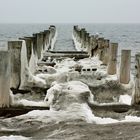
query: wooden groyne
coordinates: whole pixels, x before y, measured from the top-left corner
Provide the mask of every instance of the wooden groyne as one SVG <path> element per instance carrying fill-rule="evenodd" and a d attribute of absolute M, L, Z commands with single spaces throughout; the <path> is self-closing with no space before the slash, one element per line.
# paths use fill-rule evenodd
<path fill-rule="evenodd" d="M 87 52 L 90 57 L 97 56 L 98 56 L 99 60 L 101 60 L 103 65 L 106 65 L 107 67 L 107 71 L 108 75 L 113 75 L 117 74 L 118 76 L 119 82 L 122 84 L 127 84 L 130 82 L 130 78 L 131 58 L 131 50 L 122 50 L 121 53 L 121 60 L 120 65 L 117 73 L 117 65 L 118 59 L 117 61 L 118 51 L 118 43 L 111 42 L 109 39 L 106 39 L 97 35 L 91 35 L 84 29 L 86 28 L 79 28 L 77 24 L 76 26 L 73 27 L 73 39 L 75 47 L 77 50 L 81 50 L 82 51 Z M 135 67 L 136 71 L 135 82 L 135 87 L 133 95 L 132 104 L 139 104 L 140 102 L 140 88 L 139 90 L 140 84 L 140 68 L 140 61 L 139 57 L 140 55 L 139 53 L 135 55 L 136 66 Z"/>
<path fill-rule="evenodd" d="M 54 46 L 55 42 L 56 31 L 56 27 L 52 25 L 51 25 L 48 30 L 45 30 L 39 33 L 36 33 L 29 37 L 22 37 L 17 41 L 8 41 L 8 50 L 6 51 L 0 51 L 0 98 L 0 107 L 9 107 L 10 105 L 10 89 L 16 90 L 25 89 L 26 89 L 26 80 L 28 72 L 29 71 L 33 74 L 35 73 L 37 65 L 38 62 L 42 60 L 43 56 L 43 54 L 45 51 L 52 50 Z"/>
<path fill-rule="evenodd" d="M 121 84 L 127 84 L 131 81 L 130 72 L 131 60 L 130 62 L 131 54 L 131 50 L 122 50 L 121 55 L 121 64 L 119 69 L 117 65 L 118 47 L 119 47 L 118 43 L 112 42 L 108 39 L 103 38 L 96 35 L 91 35 L 83 28 L 80 29 L 78 26 L 74 26 L 73 29 L 72 40 L 73 38 L 74 45 L 77 51 L 54 51 L 54 49 L 57 33 L 55 26 L 51 25 L 48 30 L 45 30 L 38 33 L 35 33 L 31 36 L 22 37 L 17 41 L 8 41 L 8 51 L 0 51 L 0 66 L 0 108 L 4 108 L 8 111 L 7 107 L 10 107 L 11 103 L 10 89 L 16 93 L 16 91 L 20 91 L 24 92 L 28 91 L 27 79 L 30 79 L 29 74 L 30 73 L 34 75 L 38 66 L 41 65 L 50 65 L 54 67 L 55 63 L 46 61 L 49 57 L 52 59 L 63 59 L 68 57 L 71 58 L 80 59 L 97 56 L 102 62 L 102 65 L 106 65 L 106 70 L 108 75 L 117 75 L 118 79 Z M 140 88 L 139 90 L 140 84 L 140 54 L 136 54 L 136 66 L 135 91 L 134 89 L 132 104 L 136 105 L 140 103 Z M 20 112 L 16 114 L 21 114 L 21 109 L 25 109 L 25 112 L 31 111 L 37 107 L 33 107 L 31 108 L 25 108 L 17 109 L 16 110 Z M 123 105 L 119 106 L 118 104 L 117 109 L 118 111 L 121 106 L 123 109 Z M 128 106 L 125 106 L 126 110 L 132 109 Z M 96 71 L 98 69 L 93 67 L 92 71 Z M 48 109 L 48 107 L 44 108 L 42 109 Z M 105 106 L 104 108 L 110 108 Z M 1 115 L 6 113 L 0 113 Z M 100 108 L 104 106 L 99 106 Z M 15 109 L 14 107 L 11 110 Z M 33 87 L 36 85 L 32 85 Z M 85 69 L 82 70 L 86 71 Z M 97 79 L 100 80 L 100 78 Z"/>

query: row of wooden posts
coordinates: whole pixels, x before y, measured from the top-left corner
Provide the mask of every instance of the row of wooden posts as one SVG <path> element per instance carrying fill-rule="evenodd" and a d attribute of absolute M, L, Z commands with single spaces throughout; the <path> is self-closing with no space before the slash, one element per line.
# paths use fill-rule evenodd
<path fill-rule="evenodd" d="M 45 30 L 41 32 L 37 33 L 36 33 L 29 37 L 23 37 L 18 39 L 20 40 L 16 41 L 8 41 L 8 47 L 7 51 L 0 51 L 0 107 L 8 107 L 10 104 L 10 97 L 9 92 L 10 94 L 10 88 L 17 89 L 21 88 L 23 85 L 24 87 L 23 83 L 24 77 L 26 77 L 25 73 L 25 69 L 28 68 L 33 75 L 36 70 L 37 62 L 41 60 L 43 56 L 43 52 L 47 51 L 53 48 L 54 46 L 53 42 L 55 38 L 56 34 L 56 27 L 52 25 L 51 25 L 48 30 Z"/>
<path fill-rule="evenodd" d="M 98 55 L 99 59 L 101 60 L 103 64 L 107 66 L 107 72 L 109 75 L 113 75 L 118 73 L 119 81 L 120 83 L 124 84 L 128 84 L 130 81 L 131 59 L 131 50 L 121 50 L 121 58 L 120 67 L 117 73 L 117 69 L 118 47 L 118 43 L 114 43 L 110 42 L 110 40 L 104 38 L 97 35 L 91 35 L 83 28 L 80 29 L 78 26 L 74 26 L 73 29 L 73 34 L 75 41 L 79 43 L 81 48 L 81 50 L 86 50 L 90 57 Z M 132 98 L 132 104 L 140 104 L 140 53 L 139 53 L 135 55 L 136 67 L 135 65 L 136 71 L 135 79 L 134 92 Z"/>
<path fill-rule="evenodd" d="M 107 65 L 107 72 L 109 75 L 113 75 L 117 73 L 117 63 L 118 43 L 114 43 L 110 42 L 111 41 L 102 37 L 101 38 L 97 35 L 90 35 L 85 29 L 85 28 L 80 29 L 78 26 L 74 26 L 73 31 L 74 38 L 77 39 L 75 40 L 81 44 L 81 48 L 86 48 L 84 49 L 88 51 L 87 52 L 91 57 L 94 56 L 98 55 L 100 60 L 102 61 L 103 65 Z M 128 84 L 130 80 L 130 74 L 131 56 L 131 50 L 122 50 L 121 55 L 120 75 L 120 82 L 124 84 Z"/>

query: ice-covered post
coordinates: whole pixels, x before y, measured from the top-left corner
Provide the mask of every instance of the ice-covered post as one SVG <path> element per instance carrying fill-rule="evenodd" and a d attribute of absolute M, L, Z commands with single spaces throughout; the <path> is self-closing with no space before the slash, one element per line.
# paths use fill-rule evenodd
<path fill-rule="evenodd" d="M 103 64 L 106 65 L 108 64 L 109 56 L 109 43 L 110 41 L 106 39 L 104 41 L 104 53 Z"/>
<path fill-rule="evenodd" d="M 108 65 L 107 72 L 109 75 L 113 75 L 116 74 L 117 70 L 117 57 L 118 47 L 118 43 L 112 43 L 110 44 L 109 55 L 109 60 Z"/>
<path fill-rule="evenodd" d="M 37 56 L 35 57 L 39 57 L 37 55 L 37 34 L 33 34 L 33 48 L 34 54 Z"/>
<path fill-rule="evenodd" d="M 84 48 L 85 46 L 86 37 L 85 36 L 86 32 L 84 27 L 82 30 L 81 28 L 81 47 Z"/>
<path fill-rule="evenodd" d="M 93 37 L 95 36 L 89 36 L 89 42 L 88 53 L 90 57 L 92 57 L 92 53 L 93 43 Z"/>
<path fill-rule="evenodd" d="M 43 37 L 42 33 L 37 33 L 37 51 L 38 59 L 41 59 L 42 55 L 43 45 Z"/>
<path fill-rule="evenodd" d="M 11 106 L 10 105 L 10 56 L 8 51 L 0 51 L 0 108 L 7 107 Z"/>
<path fill-rule="evenodd" d="M 48 30 L 44 30 L 44 40 L 45 50 L 48 50 L 48 46 L 49 46 L 50 39 L 49 34 L 50 36 L 50 31 Z"/>
<path fill-rule="evenodd" d="M 50 45 L 49 47 L 52 51 L 54 48 L 55 42 L 56 28 L 54 25 L 52 25 L 49 27 L 50 33 Z"/>
<path fill-rule="evenodd" d="M 128 84 L 130 80 L 130 75 L 131 61 L 131 50 L 122 50 L 121 53 L 121 58 L 120 73 L 120 83 L 124 84 Z"/>
<path fill-rule="evenodd" d="M 135 81 L 134 92 L 132 96 L 132 102 L 130 102 L 134 105 L 140 104 L 140 53 L 139 53 L 135 55 L 136 67 L 135 65 L 136 71 Z"/>
<path fill-rule="evenodd" d="M 98 41 L 98 48 L 99 60 L 103 61 L 104 55 L 103 49 L 104 45 L 103 47 L 104 42 L 104 38 L 99 38 Z"/>
<path fill-rule="evenodd" d="M 20 85 L 21 81 L 21 55 L 22 41 L 9 41 L 8 43 L 8 47 L 10 54 L 10 58 L 11 70 L 10 83 L 10 87 L 16 89 L 18 89 Z"/>
<path fill-rule="evenodd" d="M 31 59 L 32 49 L 32 37 L 26 37 L 22 38 L 18 38 L 24 40 L 26 44 L 27 56 L 28 65 L 29 65 L 30 57 Z"/>
<path fill-rule="evenodd" d="M 76 40 L 77 40 L 78 33 L 77 35 L 78 27 L 78 25 L 77 25 L 73 27 L 73 34 Z"/>
<path fill-rule="evenodd" d="M 85 45 L 85 46 L 88 52 L 89 46 L 89 33 L 84 34 L 86 35 L 85 38 L 86 38 Z"/>

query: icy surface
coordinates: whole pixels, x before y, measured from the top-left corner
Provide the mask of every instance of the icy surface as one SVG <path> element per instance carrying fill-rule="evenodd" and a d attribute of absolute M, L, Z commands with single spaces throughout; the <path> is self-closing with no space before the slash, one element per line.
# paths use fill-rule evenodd
<path fill-rule="evenodd" d="M 124 104 L 131 105 L 131 103 L 132 97 L 129 95 L 121 95 L 119 99 L 119 102 Z"/>
<path fill-rule="evenodd" d="M 0 140 L 29 140 L 31 139 L 26 137 L 20 136 L 11 135 L 9 136 L 4 136 L 0 137 Z"/>

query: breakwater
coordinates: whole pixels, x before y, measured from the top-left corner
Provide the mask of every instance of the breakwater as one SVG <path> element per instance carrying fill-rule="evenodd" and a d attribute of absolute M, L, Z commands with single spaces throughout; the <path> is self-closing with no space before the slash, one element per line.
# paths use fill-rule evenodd
<path fill-rule="evenodd" d="M 120 68 L 117 67 L 117 63 L 118 43 L 111 42 L 109 39 L 106 39 L 97 35 L 91 35 L 87 32 L 85 28 L 81 29 L 77 26 L 73 26 L 73 32 L 72 37 L 76 51 L 62 52 L 64 51 L 53 51 L 56 41 L 57 31 L 55 26 L 50 26 L 48 30 L 34 34 L 30 37 L 22 37 L 17 41 L 8 41 L 8 51 L 4 52 L 10 57 L 6 57 L 5 61 L 7 65 L 10 61 L 10 64 L 5 66 L 2 62 L 1 65 L 5 70 L 1 69 L 2 73 L 5 71 L 4 75 L 6 75 L 6 71 L 10 71 L 10 75 L 7 79 L 7 82 L 5 82 L 3 77 L 0 79 L 4 80 L 2 81 L 9 90 L 5 91 L 1 87 L 1 107 L 9 107 L 10 105 L 11 98 L 10 94 L 10 89 L 15 92 L 18 90 L 24 92 L 28 91 L 30 88 L 37 87 L 45 89 L 49 89 L 54 81 L 61 82 L 65 82 L 69 80 L 70 81 L 78 77 L 80 81 L 85 82 L 89 87 L 97 87 L 91 83 L 94 82 L 94 80 L 90 83 L 84 75 L 86 72 L 93 73 L 93 76 L 87 75 L 91 78 L 95 78 L 95 83 L 99 83 L 100 86 L 103 85 L 102 80 L 110 75 L 115 75 L 116 80 L 114 81 L 119 81 L 119 84 L 129 84 L 132 80 L 130 76 L 130 64 L 131 50 L 122 50 L 121 57 L 121 63 Z M 62 74 L 68 70 L 59 66 L 58 66 L 60 73 L 55 75 L 56 72 L 55 68 L 50 68 L 45 69 L 44 65 L 48 65 L 53 66 L 57 64 L 54 61 L 55 59 L 63 62 L 63 59 L 68 57 L 71 58 L 76 58 L 77 54 L 78 59 L 87 58 L 97 57 L 98 61 L 97 67 L 93 62 L 97 59 L 87 63 L 91 63 L 91 67 L 82 66 L 79 62 L 73 66 L 67 66 L 67 62 L 65 67 L 71 67 L 74 71 L 73 73 L 69 72 L 69 75 Z M 139 79 L 138 74 L 136 75 L 137 79 L 135 81 L 135 91 L 133 95 L 133 100 L 132 104 L 139 104 L 139 86 L 138 80 Z M 53 75 L 38 75 L 38 77 L 35 76 L 36 72 L 49 72 L 49 74 L 55 74 Z M 99 71 L 99 76 L 95 71 L 102 70 L 103 68 L 106 74 L 101 74 Z M 139 63 L 137 63 L 137 74 L 138 72 Z M 3 50 L 0 55 L 3 57 Z M 39 64 L 42 67 L 44 68 L 39 68 Z M 137 57 L 136 61 L 138 61 L 138 54 Z M 104 95 L 107 96 L 107 93 Z"/>
<path fill-rule="evenodd" d="M 29 79 L 28 75 L 29 75 L 30 72 L 33 76 L 34 75 L 37 67 L 37 63 L 42 60 L 43 56 L 43 53 L 48 50 L 53 50 L 55 44 L 55 40 L 57 35 L 56 27 L 52 25 L 51 25 L 48 30 L 45 30 L 41 32 L 33 34 L 32 36 L 26 37 L 22 37 L 17 41 L 8 41 L 8 50 L 6 51 L 0 51 L 1 63 L 1 67 L 0 72 L 1 74 L 0 83 L 1 88 L 0 89 L 0 107 L 9 107 L 10 103 L 10 89 L 26 89 L 27 84 L 27 79 Z"/>

